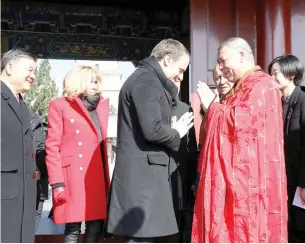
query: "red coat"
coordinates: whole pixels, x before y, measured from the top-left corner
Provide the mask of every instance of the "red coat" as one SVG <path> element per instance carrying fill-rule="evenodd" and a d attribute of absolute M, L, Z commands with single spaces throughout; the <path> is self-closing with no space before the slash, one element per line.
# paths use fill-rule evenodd
<path fill-rule="evenodd" d="M 100 123 L 103 140 L 103 145 L 104 157 L 102 157 L 98 134 L 91 117 L 80 98 L 76 97 L 75 101 L 69 101 L 64 98 L 52 100 L 49 106 L 48 123 L 48 136 L 46 142 L 46 150 L 47 154 L 46 161 L 48 172 L 50 185 L 57 183 L 64 182 L 65 186 L 67 201 L 65 204 L 57 206 L 53 204 L 54 216 L 54 222 L 58 224 L 100 219 L 106 219 L 106 201 L 110 183 L 106 140 L 108 120 L 109 100 L 102 98 L 96 109 Z"/>

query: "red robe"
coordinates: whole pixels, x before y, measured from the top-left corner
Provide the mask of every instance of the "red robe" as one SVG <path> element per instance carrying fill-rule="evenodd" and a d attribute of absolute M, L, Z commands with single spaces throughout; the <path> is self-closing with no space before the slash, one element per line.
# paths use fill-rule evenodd
<path fill-rule="evenodd" d="M 283 145 L 283 132 L 281 95 L 271 77 L 263 72 L 251 70 L 239 83 L 234 91 L 234 94 L 221 104 L 217 103 L 212 104 L 209 110 L 207 121 L 208 126 L 205 144 L 201 156 L 200 180 L 195 207 L 192 237 L 192 242 L 287 242 L 287 197 L 285 167 Z"/>

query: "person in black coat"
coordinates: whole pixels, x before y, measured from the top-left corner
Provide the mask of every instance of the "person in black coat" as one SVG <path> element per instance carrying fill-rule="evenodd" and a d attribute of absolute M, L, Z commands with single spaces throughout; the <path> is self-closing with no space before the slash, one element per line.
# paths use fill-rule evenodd
<path fill-rule="evenodd" d="M 36 189 L 38 175 L 36 170 L 35 155 L 30 124 L 31 115 L 20 94 L 24 92 L 24 89 L 30 90 L 31 86 L 35 80 L 36 64 L 36 57 L 24 50 L 18 49 L 14 49 L 5 53 L 1 61 L 1 242 L 34 242 L 35 232 Z"/>
<path fill-rule="evenodd" d="M 40 222 L 43 208 L 44 201 L 48 199 L 48 177 L 45 158 L 46 158 L 45 144 L 46 138 L 44 131 L 43 122 L 40 116 L 33 113 L 32 112 L 31 127 L 33 132 L 34 148 L 36 154 L 35 159 L 36 157 L 36 162 L 37 168 L 40 173 L 40 178 L 37 182 L 37 189 L 36 212 L 36 219 L 35 230 L 37 233 L 39 226 Z"/>
<path fill-rule="evenodd" d="M 305 209 L 298 207 L 292 205 L 297 187 L 301 188 L 300 196 L 305 208 L 305 94 L 299 86 L 303 79 L 304 67 L 301 63 L 298 58 L 292 55 L 284 55 L 274 59 L 270 64 L 268 68 L 269 74 L 272 75 L 277 82 L 282 93 L 284 128 L 284 141 L 285 157 L 287 178 L 288 200 L 288 242 L 305 242 Z"/>
<path fill-rule="evenodd" d="M 48 177 L 45 158 L 46 158 L 45 144 L 46 138 L 43 122 L 40 116 L 31 111 L 31 118 L 30 122 L 33 135 L 33 140 L 35 155 L 37 171 L 39 172 L 39 179 L 37 182 L 37 186 L 36 209 L 36 213 L 35 232 L 37 233 L 39 226 L 41 218 L 43 207 L 44 201 L 48 199 Z M 21 94 L 23 98 L 27 94 Z"/>
<path fill-rule="evenodd" d="M 195 191 L 198 179 L 198 152 L 195 132 L 195 128 L 193 126 L 182 139 L 178 151 L 173 153 L 173 159 L 169 165 L 171 174 L 171 186 L 173 194 L 173 199 L 176 216 L 179 228 L 179 234 L 175 242 L 186 243 L 191 241 L 191 236 L 192 222 L 193 210 L 195 199 Z M 179 119 L 187 112 L 193 113 L 192 107 L 182 101 L 177 97 L 173 112 L 173 115 Z"/>
<path fill-rule="evenodd" d="M 178 93 L 177 85 L 182 81 L 184 72 L 187 68 L 190 60 L 188 51 L 180 42 L 170 39 L 162 41 L 155 46 L 150 57 L 141 61 L 138 69 L 127 79 L 120 92 L 118 114 L 118 127 L 116 159 L 109 199 L 107 231 L 112 234 L 124 236 L 126 242 L 154 242 L 156 237 L 173 235 L 179 232 L 174 209 L 170 184 L 169 162 L 172 157 L 172 151 L 178 151 L 181 140 L 193 125 L 193 115 L 187 112 L 178 120 L 172 122 L 173 102 Z"/>

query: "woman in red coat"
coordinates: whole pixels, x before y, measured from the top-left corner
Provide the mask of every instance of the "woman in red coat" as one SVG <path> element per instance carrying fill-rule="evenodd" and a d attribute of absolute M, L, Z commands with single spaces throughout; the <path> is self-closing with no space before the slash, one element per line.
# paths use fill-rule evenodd
<path fill-rule="evenodd" d="M 67 75 L 64 80 L 64 97 L 51 101 L 49 106 L 48 123 L 48 136 L 46 142 L 46 149 L 47 155 L 46 160 L 49 177 L 49 182 L 52 188 L 54 216 L 54 223 L 59 224 L 65 223 L 65 242 L 70 243 L 77 243 L 81 228 L 81 222 L 86 221 L 85 239 L 84 242 L 98 242 L 99 234 L 103 227 L 103 223 L 106 218 L 106 205 L 107 193 L 110 185 L 107 155 L 106 137 L 108 120 L 109 100 L 101 98 L 101 77 L 91 66 L 76 66 Z"/>

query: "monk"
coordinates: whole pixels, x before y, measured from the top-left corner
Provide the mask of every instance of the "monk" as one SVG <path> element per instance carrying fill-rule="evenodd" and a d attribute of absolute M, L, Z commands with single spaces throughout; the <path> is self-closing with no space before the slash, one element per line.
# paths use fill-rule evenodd
<path fill-rule="evenodd" d="M 234 83 L 230 82 L 223 76 L 221 70 L 220 72 L 219 66 L 217 63 L 213 71 L 213 80 L 216 87 L 215 94 L 219 95 L 220 99 L 220 100 L 224 99 L 226 94 L 232 89 Z M 206 134 L 206 115 L 203 110 L 202 108 L 201 110 L 202 114 L 202 120 L 200 128 L 199 142 L 199 146 L 200 150 L 201 148 L 204 144 L 204 142 Z"/>
<path fill-rule="evenodd" d="M 219 68 L 219 64 L 216 64 L 213 71 L 213 80 L 216 87 L 216 91 L 215 89 L 214 92 L 218 97 L 219 95 L 220 103 L 224 101 L 226 96 L 232 88 L 234 84 L 226 79 Z M 206 136 L 207 124 L 207 113 L 205 113 L 203 108 L 201 106 L 201 110 L 200 110 L 202 117 L 201 126 L 200 124 L 199 140 L 198 147 L 199 151 L 201 151 L 203 147 Z M 202 164 L 203 160 L 199 159 L 198 168 L 198 172 L 201 172 L 202 168 Z M 199 155 L 202 157 L 203 155 L 204 154 Z"/>
<path fill-rule="evenodd" d="M 283 145 L 283 132 L 281 98 L 281 94 L 272 78 L 255 65 L 253 53 L 248 43 L 242 38 L 234 37 L 228 39 L 219 47 L 217 61 L 224 77 L 229 81 L 234 83 L 233 87 L 220 104 L 218 98 L 205 83 L 199 82 L 197 89 L 203 109 L 207 111 L 207 133 L 203 150 L 201 152 L 202 167 L 195 206 L 192 236 L 192 242 L 204 242 L 208 243 L 223 242 L 231 243 L 238 242 L 287 242 L 287 199 L 284 154 Z"/>

